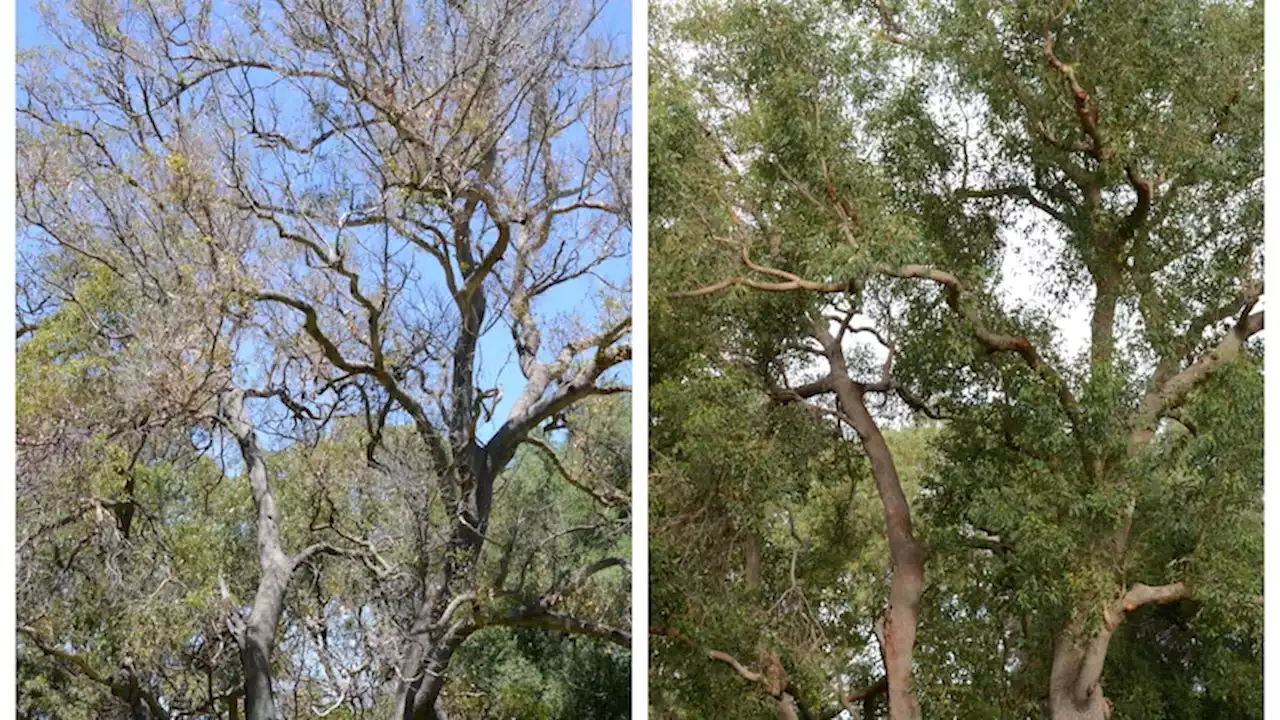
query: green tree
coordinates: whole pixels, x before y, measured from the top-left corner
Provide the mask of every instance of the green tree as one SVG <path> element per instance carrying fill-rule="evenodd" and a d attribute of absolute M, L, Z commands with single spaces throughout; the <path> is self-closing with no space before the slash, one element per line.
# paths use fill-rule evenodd
<path fill-rule="evenodd" d="M 673 439 L 655 429 L 655 453 L 707 443 L 740 444 L 758 485 L 776 492 L 807 476 L 759 438 L 783 404 L 807 410 L 783 423 L 821 437 L 857 436 L 881 498 L 892 581 L 887 604 L 856 605 L 850 588 L 818 614 L 833 617 L 853 606 L 885 623 L 881 640 L 890 718 L 1045 714 L 1058 718 L 1259 715 L 1261 565 L 1261 309 L 1261 6 L 1173 0 L 1131 8 L 1055 3 L 871 4 L 737 2 L 724 6 L 691 6 L 656 35 L 652 83 L 652 188 L 653 296 L 660 299 L 652 336 L 671 362 L 654 361 L 654 400 L 711 382 L 738 399 L 733 431 L 711 420 L 671 417 Z M 903 480 L 903 459 L 879 428 L 912 419 L 936 425 L 917 496 Z M 809 693 L 823 697 L 867 665 L 836 642 L 826 674 Z M 678 478 L 716 496 L 713 473 L 690 469 Z M 1228 669 L 1253 668 L 1241 694 L 1222 683 Z M 1182 691 L 1156 694 L 1152 679 L 1170 672 Z M 744 507 L 770 518 L 769 500 L 753 496 Z M 697 591 L 672 582 L 673 606 Z"/>

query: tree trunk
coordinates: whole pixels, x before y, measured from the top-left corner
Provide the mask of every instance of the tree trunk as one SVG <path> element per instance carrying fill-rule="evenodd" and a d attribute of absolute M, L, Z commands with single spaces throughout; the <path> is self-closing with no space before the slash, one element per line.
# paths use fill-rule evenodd
<path fill-rule="evenodd" d="M 748 591 L 754 596 L 760 589 L 762 584 L 761 563 L 761 539 L 759 533 L 753 529 L 746 533 L 744 545 L 745 561 L 745 576 Z"/>
<path fill-rule="evenodd" d="M 1107 720 L 1111 714 L 1111 703 L 1104 697 L 1099 676 L 1095 678 L 1085 676 L 1088 671 L 1086 660 L 1090 652 L 1099 650 L 1098 642 L 1104 642 L 1101 651 L 1105 657 L 1105 644 L 1110 638 L 1110 631 L 1103 630 L 1104 640 L 1099 636 L 1084 649 L 1066 637 L 1060 638 L 1056 644 L 1050 682 L 1049 709 L 1052 720 Z M 1096 661 L 1101 664 L 1101 657 Z"/>
<path fill-rule="evenodd" d="M 1102 688 L 1102 674 L 1110 642 L 1114 633 L 1128 613 L 1146 605 L 1171 603 L 1191 597 L 1192 589 L 1181 581 L 1161 586 L 1133 585 L 1104 610 L 1102 626 L 1089 638 L 1084 638 L 1083 628 L 1077 623 L 1070 625 L 1055 641 L 1050 681 L 1050 713 L 1053 720 L 1107 720 L 1112 714 L 1112 704 L 1105 698 Z"/>
<path fill-rule="evenodd" d="M 862 441 L 885 513 L 887 535 L 893 572 L 888 609 L 885 614 L 882 640 L 888 687 L 888 701 L 891 720 L 919 720 L 921 713 L 912 685 L 912 659 L 921 596 L 924 588 L 924 551 L 913 535 L 909 506 L 900 482 L 894 461 L 883 435 L 865 405 L 862 386 L 852 381 L 848 374 L 841 345 L 823 330 L 819 336 L 831 366 L 830 380 L 837 396 L 839 408 L 849 420 Z"/>
<path fill-rule="evenodd" d="M 777 720 L 800 720 L 798 711 L 793 697 L 789 694 L 784 692 L 779 700 L 777 712 Z"/>
<path fill-rule="evenodd" d="M 458 594 L 457 581 L 469 577 L 480 553 L 491 507 L 492 487 L 496 474 L 493 469 L 505 466 L 505 458 L 500 465 L 482 449 L 472 447 L 466 451 L 470 457 L 465 478 L 455 477 L 453 481 L 463 490 L 455 512 L 455 522 L 438 570 L 415 620 L 410 645 L 401 662 L 401 679 L 397 688 L 393 717 L 399 720 L 440 720 L 444 706 L 438 701 L 452 654 L 471 632 L 468 628 L 447 623 L 439 627 L 441 618 L 449 604 Z"/>
<path fill-rule="evenodd" d="M 270 663 L 276 633 L 291 570 L 286 559 L 278 558 L 266 561 L 272 565 L 268 571 L 265 567 L 250 616 L 242 634 L 240 655 L 245 679 L 245 720 L 276 720 L 280 717 L 274 701 Z M 276 564 L 283 559 L 285 566 Z"/>
<path fill-rule="evenodd" d="M 1119 293 L 1116 286 L 1118 282 L 1107 269 L 1108 274 L 1096 280 L 1096 294 L 1094 307 L 1091 319 L 1091 365 L 1096 370 L 1110 365 L 1114 353 L 1115 341 L 1115 319 Z"/>
<path fill-rule="evenodd" d="M 223 400 L 226 425 L 239 444 L 257 513 L 256 537 L 260 572 L 258 586 L 249 617 L 237 633 L 245 682 L 245 720 L 277 720 L 279 714 L 274 702 L 270 664 L 270 658 L 287 588 L 293 571 L 293 562 L 282 550 L 280 536 L 280 519 L 270 484 L 265 458 L 257 443 L 255 432 L 243 404 L 243 392 L 226 393 Z"/>

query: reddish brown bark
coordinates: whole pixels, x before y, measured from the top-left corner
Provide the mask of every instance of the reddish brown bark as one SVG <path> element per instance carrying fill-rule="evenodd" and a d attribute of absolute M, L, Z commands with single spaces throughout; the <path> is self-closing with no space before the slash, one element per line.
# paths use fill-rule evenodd
<path fill-rule="evenodd" d="M 838 407 L 860 438 L 871 465 L 872 474 L 883 506 L 893 574 L 888 607 L 884 616 L 883 652 L 888 682 L 888 701 L 891 720 L 919 720 L 921 713 L 912 684 L 912 661 L 921 597 L 924 586 L 924 550 L 913 534 L 909 504 L 902 488 L 892 453 L 864 401 L 863 387 L 850 378 L 841 345 L 825 328 L 819 328 L 817 334 L 830 365 L 830 381 L 837 397 Z"/>

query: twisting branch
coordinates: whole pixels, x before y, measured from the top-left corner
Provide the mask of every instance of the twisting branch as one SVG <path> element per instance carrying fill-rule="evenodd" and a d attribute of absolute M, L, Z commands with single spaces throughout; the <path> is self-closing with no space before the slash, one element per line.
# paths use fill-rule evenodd
<path fill-rule="evenodd" d="M 869 701 L 888 692 L 888 676 L 882 676 L 879 680 L 865 687 L 843 696 L 841 706 L 825 710 L 816 716 L 821 720 L 834 720 L 844 712 L 847 706 L 851 706 L 855 703 Z"/>
<path fill-rule="evenodd" d="M 1144 606 L 1154 604 L 1168 604 L 1193 597 L 1193 588 L 1183 581 L 1160 586 L 1150 586 L 1140 583 L 1132 586 L 1110 606 L 1105 609 L 1103 627 L 1087 646 L 1081 659 L 1079 674 L 1075 677 L 1074 692 L 1078 698 L 1087 698 L 1100 681 L 1110 641 L 1116 628 L 1120 625 L 1128 614 Z"/>
<path fill-rule="evenodd" d="M 907 47 L 913 46 L 913 40 L 887 6 L 884 0 L 874 0 L 874 5 L 877 11 L 882 30 L 882 36 L 889 42 Z"/>
<path fill-rule="evenodd" d="M 725 665 L 744 681 L 756 686 L 768 696 L 780 702 L 794 699 L 802 717 L 829 720 L 839 716 L 844 708 L 840 707 L 811 712 L 806 709 L 806 705 L 798 699 L 802 697 L 792 681 L 787 677 L 781 685 L 767 673 L 753 670 L 733 655 L 724 651 L 704 646 L 675 628 L 659 626 L 650 626 L 648 631 L 651 636 L 665 637 L 681 643 L 708 659 Z M 847 695 L 836 693 L 843 705 L 876 697 L 888 691 L 887 677 L 883 677 L 875 683 Z"/>
<path fill-rule="evenodd" d="M 257 296 L 258 301 L 279 303 L 304 314 L 304 330 L 320 347 L 326 359 L 337 368 L 352 375 L 368 375 L 374 377 L 414 420 L 419 433 L 427 443 L 434 462 L 442 469 L 450 466 L 450 454 L 444 439 L 428 418 L 426 411 L 419 402 L 406 392 L 395 378 L 383 365 L 379 348 L 374 350 L 375 356 L 373 365 L 352 361 L 346 358 L 333 340 L 320 329 L 318 313 L 312 305 L 278 293 L 264 292 Z"/>
<path fill-rule="evenodd" d="M 1083 433 L 1084 425 L 1078 401 L 1058 371 L 1042 357 L 1028 338 L 994 332 L 984 325 L 978 311 L 965 301 L 965 292 L 959 280 L 951 273 L 922 265 L 906 265 L 896 268 L 882 268 L 882 272 L 889 276 L 907 279 L 924 279 L 943 285 L 946 290 L 946 302 L 951 309 L 969 324 L 977 340 L 991 352 L 1016 352 L 1023 360 L 1056 394 L 1063 410 L 1072 424 L 1080 453 L 1087 472 L 1093 475 L 1095 467 L 1094 455 Z"/>
<path fill-rule="evenodd" d="M 1083 150 L 1100 162 L 1110 159 L 1112 152 L 1098 128 L 1099 110 L 1079 81 L 1072 65 L 1063 62 L 1055 55 L 1053 37 L 1051 28 L 1046 28 L 1043 38 L 1043 53 L 1050 66 L 1059 72 L 1065 79 L 1071 92 L 1081 127 L 1090 140 L 1090 144 Z"/>

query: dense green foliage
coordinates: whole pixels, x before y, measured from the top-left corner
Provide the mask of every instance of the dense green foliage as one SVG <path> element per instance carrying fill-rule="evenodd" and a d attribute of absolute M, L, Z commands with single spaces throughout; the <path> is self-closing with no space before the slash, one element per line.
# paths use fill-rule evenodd
<path fill-rule="evenodd" d="M 703 717 L 729 706 L 744 717 L 772 717 L 776 704 L 705 651 L 718 648 L 758 671 L 777 653 L 809 714 L 838 708 L 837 695 L 869 686 L 883 673 L 872 623 L 884 608 L 888 564 L 882 516 L 857 439 L 819 403 L 810 413 L 778 394 L 821 375 L 810 337 L 813 317 L 857 310 L 855 330 L 845 342 L 848 365 L 861 385 L 890 389 L 868 396 L 889 440 L 928 559 L 913 673 L 924 717 L 1072 717 L 1051 693 L 1050 672 L 1079 660 L 1053 653 L 1100 639 L 1104 688 L 1113 718 L 1261 717 L 1262 319 L 1261 4 L 1176 0 L 1125 7 L 1094 3 L 840 3 L 744 0 L 661 8 L 651 49 L 651 276 L 654 624 L 677 629 L 693 643 L 655 637 L 654 710 L 675 717 Z M 1139 583 L 1177 591 L 1169 600 L 1113 609 Z M 760 538 L 763 583 L 752 589 L 746 546 Z"/>

